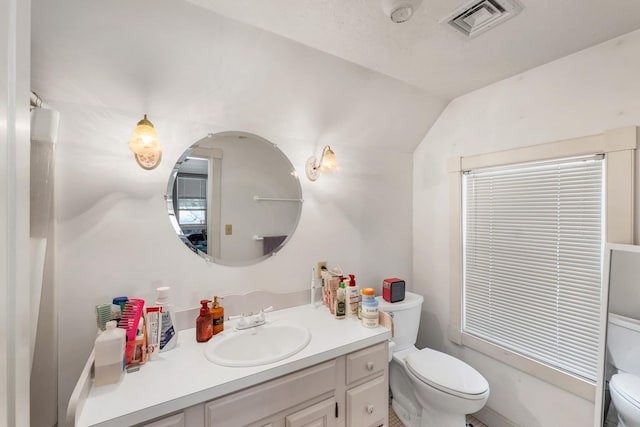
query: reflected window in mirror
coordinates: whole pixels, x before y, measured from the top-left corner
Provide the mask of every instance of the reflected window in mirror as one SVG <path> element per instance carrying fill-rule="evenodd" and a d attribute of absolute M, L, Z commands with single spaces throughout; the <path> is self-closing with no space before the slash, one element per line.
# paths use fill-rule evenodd
<path fill-rule="evenodd" d="M 207 198 L 208 160 L 195 158 L 187 158 L 185 163 L 188 167 L 184 170 L 189 170 L 193 172 L 179 172 L 176 178 L 173 192 L 174 212 L 176 213 L 177 221 L 182 232 L 191 244 L 201 251 L 207 254 L 207 222 L 209 207 L 208 208 L 209 199 Z"/>

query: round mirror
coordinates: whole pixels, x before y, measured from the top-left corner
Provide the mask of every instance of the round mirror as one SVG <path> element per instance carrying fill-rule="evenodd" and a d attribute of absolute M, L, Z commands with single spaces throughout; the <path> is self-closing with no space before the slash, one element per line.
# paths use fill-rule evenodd
<path fill-rule="evenodd" d="M 226 265 L 245 265 L 254 263 L 273 255 L 285 245 L 297 227 L 303 202 L 300 183 L 294 167 L 285 155 L 272 143 L 258 136 L 249 133 L 236 131 L 211 134 L 195 143 L 183 153 L 174 166 L 169 179 L 166 197 L 170 220 L 178 236 L 188 249 L 210 261 Z"/>

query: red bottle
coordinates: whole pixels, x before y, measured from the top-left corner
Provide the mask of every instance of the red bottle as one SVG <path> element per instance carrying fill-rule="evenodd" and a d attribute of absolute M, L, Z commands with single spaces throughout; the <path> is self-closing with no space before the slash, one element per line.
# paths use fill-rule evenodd
<path fill-rule="evenodd" d="M 207 342 L 213 335 L 212 317 L 209 311 L 208 302 L 209 304 L 210 300 L 201 300 L 200 302 L 202 306 L 200 310 L 200 314 L 196 320 L 196 338 L 197 342 Z"/>

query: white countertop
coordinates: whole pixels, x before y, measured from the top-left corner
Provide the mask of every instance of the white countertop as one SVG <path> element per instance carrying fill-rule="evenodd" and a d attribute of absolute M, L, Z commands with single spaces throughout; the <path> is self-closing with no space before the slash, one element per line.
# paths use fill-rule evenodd
<path fill-rule="evenodd" d="M 370 329 L 363 327 L 357 318 L 334 319 L 326 307 L 305 305 L 266 313 L 267 323 L 280 319 L 288 320 L 307 327 L 311 332 L 311 340 L 305 348 L 296 354 L 278 362 L 254 367 L 226 367 L 214 364 L 205 358 L 204 351 L 207 343 L 196 343 L 195 329 L 180 331 L 177 348 L 160 354 L 158 360 L 149 361 L 137 372 L 125 374 L 123 380 L 117 384 L 92 388 L 77 421 L 77 426 L 120 426 L 140 423 L 210 400 L 372 345 L 391 338 L 391 331 L 384 327 Z M 211 339 L 218 339 L 225 334 L 233 333 L 234 321 L 227 321 L 225 325 L 225 331 Z"/>

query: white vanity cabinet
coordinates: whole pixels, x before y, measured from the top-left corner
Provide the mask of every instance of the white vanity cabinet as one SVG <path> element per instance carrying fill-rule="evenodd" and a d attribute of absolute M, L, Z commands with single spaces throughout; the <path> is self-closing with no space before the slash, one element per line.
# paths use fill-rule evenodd
<path fill-rule="evenodd" d="M 180 413 L 149 423 L 145 424 L 140 427 L 185 427 L 185 418 L 184 413 Z"/>
<path fill-rule="evenodd" d="M 270 312 L 269 322 L 290 322 L 301 325 L 310 331 L 311 339 L 305 348 L 288 358 L 269 364 L 245 367 L 231 367 L 219 365 L 208 360 L 205 353 L 208 344 L 198 343 L 195 338 L 195 329 L 180 330 L 178 347 L 160 355 L 159 360 L 146 363 L 139 371 L 126 374 L 118 384 L 94 388 L 91 376 L 92 356 L 87 362 L 69 403 L 66 427 L 114 427 L 129 426 L 152 427 L 320 427 L 377 427 L 388 423 L 388 341 L 392 332 L 386 327 L 364 328 L 358 319 L 350 318 L 336 321 L 327 310 L 307 305 Z M 233 320 L 228 326 L 228 334 L 234 333 Z"/>
<path fill-rule="evenodd" d="M 346 392 L 346 427 L 376 427 L 388 424 L 388 350 L 387 343 L 385 342 L 346 355 L 346 384 L 348 388 Z"/>
<path fill-rule="evenodd" d="M 205 427 L 236 427 L 240 426 L 263 427 L 290 427 L 337 426 L 360 427 L 382 426 L 387 424 L 388 414 L 388 384 L 387 343 L 383 342 L 372 346 L 232 394 L 212 401 L 205 404 Z"/>
<path fill-rule="evenodd" d="M 338 358 L 284 376 L 212 401 L 205 405 L 205 427 L 267 426 L 276 427 L 285 426 L 285 419 L 304 409 L 312 407 L 322 401 L 333 400 L 335 405 L 335 399 L 336 381 L 340 371 L 344 371 L 344 361 Z"/>

